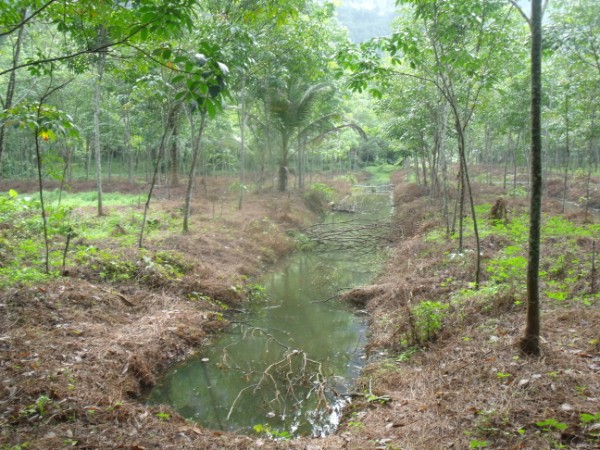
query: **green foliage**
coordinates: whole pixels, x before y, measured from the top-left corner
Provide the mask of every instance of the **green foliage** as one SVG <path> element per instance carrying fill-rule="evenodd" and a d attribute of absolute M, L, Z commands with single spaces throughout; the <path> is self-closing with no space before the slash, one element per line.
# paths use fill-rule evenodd
<path fill-rule="evenodd" d="M 0 196 L 0 287 L 31 285 L 44 280 L 48 277 L 43 267 L 43 241 L 39 239 L 42 229 L 42 224 L 39 214 L 40 203 L 27 196 L 19 196 L 16 191 L 11 190 L 6 194 Z M 49 211 L 48 223 L 49 227 L 48 232 L 49 238 L 54 239 L 58 238 L 65 233 L 64 221 L 69 212 L 63 208 Z"/>
<path fill-rule="evenodd" d="M 48 407 L 52 404 L 52 400 L 46 395 L 41 395 L 34 404 L 28 406 L 24 409 L 20 411 L 20 415 L 27 417 L 30 417 L 35 415 L 44 416 L 48 413 Z"/>
<path fill-rule="evenodd" d="M 580 414 L 580 421 L 582 424 L 589 425 L 597 423 L 600 423 L 600 412 L 594 414 L 584 413 Z"/>
<path fill-rule="evenodd" d="M 308 206 L 313 210 L 319 212 L 326 210 L 328 208 L 328 204 L 333 200 L 335 192 L 333 188 L 326 184 L 322 183 L 314 183 L 308 187 L 304 194 L 304 198 Z"/>
<path fill-rule="evenodd" d="M 505 257 L 506 253 L 497 258 L 492 259 L 488 264 L 486 269 L 490 275 L 490 279 L 496 283 L 500 284 L 505 283 L 515 286 L 520 286 L 524 284 L 527 265 L 527 259 L 523 256 L 513 256 Z"/>
<path fill-rule="evenodd" d="M 398 168 L 396 165 L 386 164 L 380 164 L 382 165 L 370 166 L 364 168 L 371 176 L 370 183 L 375 184 L 386 184 L 390 183 L 390 178 L 392 174 L 398 170 Z"/>
<path fill-rule="evenodd" d="M 279 440 L 288 440 L 292 438 L 292 436 L 289 432 L 284 430 L 280 431 L 268 425 L 264 424 L 258 424 L 253 426 L 254 432 L 260 435 L 265 435 L 272 439 Z"/>
<path fill-rule="evenodd" d="M 244 288 L 246 292 L 246 296 L 252 301 L 260 301 L 266 299 L 266 289 L 263 285 L 255 283 L 246 284 Z"/>
<path fill-rule="evenodd" d="M 541 428 L 545 431 L 549 431 L 553 429 L 555 430 L 562 431 L 566 430 L 569 426 L 565 423 L 560 422 L 555 419 L 551 418 L 552 419 L 547 419 L 543 421 L 540 421 L 536 422 L 536 426 L 540 427 Z"/>
<path fill-rule="evenodd" d="M 434 340 L 441 329 L 442 329 L 443 321 L 446 315 L 446 311 L 450 306 L 437 301 L 423 301 L 418 304 L 409 308 L 408 314 L 409 330 L 405 335 L 402 344 L 404 347 L 418 346 Z"/>
<path fill-rule="evenodd" d="M 24 443 L 15 445 L 2 444 L 2 446 L 0 448 L 2 450 L 24 450 L 28 448 L 29 448 L 29 443 L 25 442 Z"/>
<path fill-rule="evenodd" d="M 305 196 L 309 196 L 313 193 L 323 198 L 324 201 L 332 201 L 334 197 L 335 193 L 334 189 L 328 185 L 323 183 L 315 183 L 310 185 Z"/>
<path fill-rule="evenodd" d="M 405 362 L 410 361 L 415 354 L 419 352 L 419 348 L 414 346 L 413 347 L 409 347 L 407 348 L 399 354 L 396 360 L 396 362 Z"/>
<path fill-rule="evenodd" d="M 0 123 L 8 127 L 27 129 L 33 132 L 42 140 L 46 142 L 55 140 L 58 134 L 66 137 L 79 138 L 79 131 L 70 115 L 50 105 L 41 105 L 24 101 L 6 111 L 0 113 Z"/>
<path fill-rule="evenodd" d="M 159 412 L 154 415 L 161 421 L 166 421 L 170 420 L 171 416 L 169 413 L 161 412 Z"/>

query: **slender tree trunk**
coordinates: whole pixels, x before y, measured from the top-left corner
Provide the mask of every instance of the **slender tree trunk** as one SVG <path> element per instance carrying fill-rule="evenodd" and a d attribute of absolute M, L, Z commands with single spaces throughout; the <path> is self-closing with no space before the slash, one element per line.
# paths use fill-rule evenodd
<path fill-rule="evenodd" d="M 568 177 L 570 158 L 570 139 L 569 106 L 569 96 L 568 91 L 565 96 L 565 126 L 566 136 L 564 160 L 563 188 L 562 208 L 562 212 L 564 215 L 566 204 L 568 184 Z"/>
<path fill-rule="evenodd" d="M 541 0 L 532 0 L 531 27 L 532 42 L 531 47 L 531 183 L 530 216 L 529 249 L 527 273 L 527 291 L 528 303 L 526 329 L 524 337 L 520 343 L 520 347 L 523 352 L 530 355 L 540 355 L 540 321 L 539 280 L 541 221 L 542 183 L 542 147 L 541 130 L 542 64 L 542 11 Z"/>
<path fill-rule="evenodd" d="M 420 177 L 420 172 L 418 156 L 415 154 L 413 157 L 414 168 L 416 179 L 416 183 L 420 185 L 421 184 Z"/>
<path fill-rule="evenodd" d="M 16 67 L 18 66 L 24 31 L 25 27 L 23 26 L 19 28 L 16 42 L 13 50 L 12 67 L 13 69 L 10 74 L 6 93 L 6 97 L 2 106 L 6 110 L 10 109 L 12 105 L 16 83 Z M 4 122 L 0 127 L 0 178 L 2 178 L 2 159 L 4 151 L 5 139 L 5 132 L 6 130 Z M 21 12 L 21 20 L 25 20 L 27 16 L 27 8 L 24 8 Z"/>
<path fill-rule="evenodd" d="M 459 222 L 458 231 L 459 235 L 458 252 L 461 253 L 463 252 L 464 242 L 464 215 L 465 183 L 464 166 L 462 162 L 462 156 L 460 147 L 459 148 L 459 187 L 457 200 L 458 202 L 458 216 Z"/>
<path fill-rule="evenodd" d="M 472 219 L 473 221 L 473 228 L 476 246 L 476 262 L 475 285 L 475 289 L 479 288 L 481 273 L 481 248 L 476 214 L 474 200 L 472 193 L 471 185 L 468 172 L 465 151 L 465 144 L 464 129 L 457 123 L 459 139 L 459 154 L 463 168 L 463 181 L 466 188 L 466 192 L 469 198 Z M 463 187 L 463 193 L 465 190 Z"/>
<path fill-rule="evenodd" d="M 143 248 L 143 240 L 146 221 L 149 208 L 154 188 L 156 184 L 158 173 L 160 169 L 161 160 L 168 144 L 169 136 L 173 129 L 173 125 L 175 122 L 175 118 L 179 105 L 174 105 L 169 113 L 158 151 L 150 187 L 144 209 L 138 242 L 138 247 Z"/>
<path fill-rule="evenodd" d="M 191 210 L 191 201 L 196 173 L 196 168 L 198 159 L 201 149 L 201 140 L 204 132 L 206 121 L 206 112 L 202 110 L 201 114 L 200 127 L 197 135 L 194 140 L 193 125 L 193 117 L 190 112 L 190 122 L 192 133 L 193 146 L 192 155 L 192 159 L 185 199 L 183 225 L 183 232 L 185 233 L 189 232 L 189 218 Z M 213 204 L 213 217 L 214 215 L 214 202 Z"/>
<path fill-rule="evenodd" d="M 90 176 L 92 161 L 92 152 L 90 142 L 90 138 L 89 134 L 86 134 L 85 144 L 86 152 L 86 180 L 89 180 Z"/>
<path fill-rule="evenodd" d="M 280 192 L 284 192 L 287 190 L 288 182 L 288 151 L 289 139 L 287 135 L 283 132 L 282 139 L 282 152 L 280 161 L 278 178 L 279 180 L 278 187 Z"/>
<path fill-rule="evenodd" d="M 128 159 L 127 165 L 128 167 L 128 182 L 131 183 L 133 182 L 133 149 L 131 145 L 131 131 L 129 113 L 129 106 L 125 104 L 125 113 L 123 118 L 124 124 L 124 151 Z"/>
<path fill-rule="evenodd" d="M 37 169 L 38 185 L 41 209 L 41 213 L 43 225 L 43 232 L 45 253 L 44 256 L 45 273 L 49 274 L 50 270 L 49 257 L 49 245 L 47 221 L 43 191 L 42 162 L 39 140 L 39 130 L 36 129 L 35 136 L 35 142 L 36 164 Z M 38 108 L 38 119 L 40 114 Z M 41 109 L 41 102 L 39 106 Z"/>
<path fill-rule="evenodd" d="M 240 114 L 239 118 L 240 122 L 240 180 L 238 204 L 238 210 L 241 210 L 243 205 L 245 185 L 245 166 L 246 162 L 245 147 L 246 111 L 245 106 L 246 99 L 245 88 L 245 77 L 242 77 L 242 81 L 240 105 Z"/>
<path fill-rule="evenodd" d="M 108 155 L 108 173 L 107 178 L 109 183 L 111 182 L 112 178 L 112 174 L 113 154 L 113 150 L 114 149 L 110 148 L 107 157 Z"/>
<path fill-rule="evenodd" d="M 97 212 L 98 216 L 104 216 L 102 198 L 103 194 L 102 181 L 101 142 L 100 144 L 100 118 L 101 96 L 102 80 L 106 56 L 104 52 L 98 53 L 97 70 L 97 75 L 95 85 L 94 114 L 94 144 L 96 168 L 97 202 Z"/>
<path fill-rule="evenodd" d="M 178 128 L 176 122 L 173 126 L 172 134 L 171 151 L 171 186 L 176 187 L 174 186 L 179 186 L 178 169 Z"/>

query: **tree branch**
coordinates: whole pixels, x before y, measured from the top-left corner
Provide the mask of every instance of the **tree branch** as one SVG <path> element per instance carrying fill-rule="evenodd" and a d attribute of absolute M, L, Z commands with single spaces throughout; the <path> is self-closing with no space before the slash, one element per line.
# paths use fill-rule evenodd
<path fill-rule="evenodd" d="M 529 18 L 523 10 L 517 3 L 515 0 L 507 0 L 511 5 L 517 9 L 517 10 L 527 23 L 531 28 L 531 22 Z M 548 1 L 549 0 L 546 0 L 546 5 Z"/>
<path fill-rule="evenodd" d="M 87 54 L 94 54 L 107 51 L 110 48 L 125 44 L 130 39 L 152 23 L 159 19 L 154 20 L 138 26 L 133 31 L 122 38 L 116 41 L 106 43 L 94 48 L 88 48 L 70 54 L 54 57 L 34 61 L 30 61 L 0 72 L 0 76 L 23 68 L 28 67 L 66 60 Z"/>
<path fill-rule="evenodd" d="M 12 33 L 25 25 L 35 17 L 38 15 L 45 9 L 53 3 L 58 0 L 50 0 L 35 11 L 28 17 L 27 17 L 7 31 L 0 32 L 0 37 L 8 35 Z"/>

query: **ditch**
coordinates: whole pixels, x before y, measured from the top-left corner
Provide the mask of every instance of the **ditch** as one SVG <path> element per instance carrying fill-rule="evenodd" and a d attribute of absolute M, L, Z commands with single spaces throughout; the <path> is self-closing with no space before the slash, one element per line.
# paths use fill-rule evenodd
<path fill-rule="evenodd" d="M 236 315 L 228 328 L 201 351 L 167 371 L 158 381 L 148 398 L 150 404 L 169 404 L 181 415 L 208 428 L 248 434 L 265 434 L 273 438 L 286 438 L 294 436 L 325 436 L 335 431 L 343 409 L 350 401 L 352 387 L 365 362 L 366 326 L 364 314 L 336 301 L 336 297 L 346 290 L 369 282 L 377 274 L 383 255 L 372 241 L 361 243 L 360 234 L 352 236 L 352 230 L 388 222 L 390 214 L 390 196 L 359 188 L 352 194 L 358 207 L 354 214 L 330 213 L 321 227 L 329 236 L 336 235 L 335 243 L 316 244 L 314 249 L 295 253 L 259 280 L 260 292 L 244 312 Z"/>

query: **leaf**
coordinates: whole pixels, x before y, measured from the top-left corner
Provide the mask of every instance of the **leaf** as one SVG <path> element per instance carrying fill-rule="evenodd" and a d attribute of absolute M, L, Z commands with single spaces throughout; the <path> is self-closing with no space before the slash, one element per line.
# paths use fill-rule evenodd
<path fill-rule="evenodd" d="M 16 198 L 18 196 L 18 192 L 13 189 L 10 189 L 8 193 L 9 197 L 14 198 Z"/>
<path fill-rule="evenodd" d="M 187 92 L 185 91 L 181 91 L 177 93 L 176 92 L 175 99 L 177 101 L 182 100 L 185 96 L 186 98 Z"/>
<path fill-rule="evenodd" d="M 204 107 L 205 106 L 209 117 L 211 118 L 215 118 L 216 116 L 216 108 L 215 104 L 211 101 L 206 99 Z"/>

